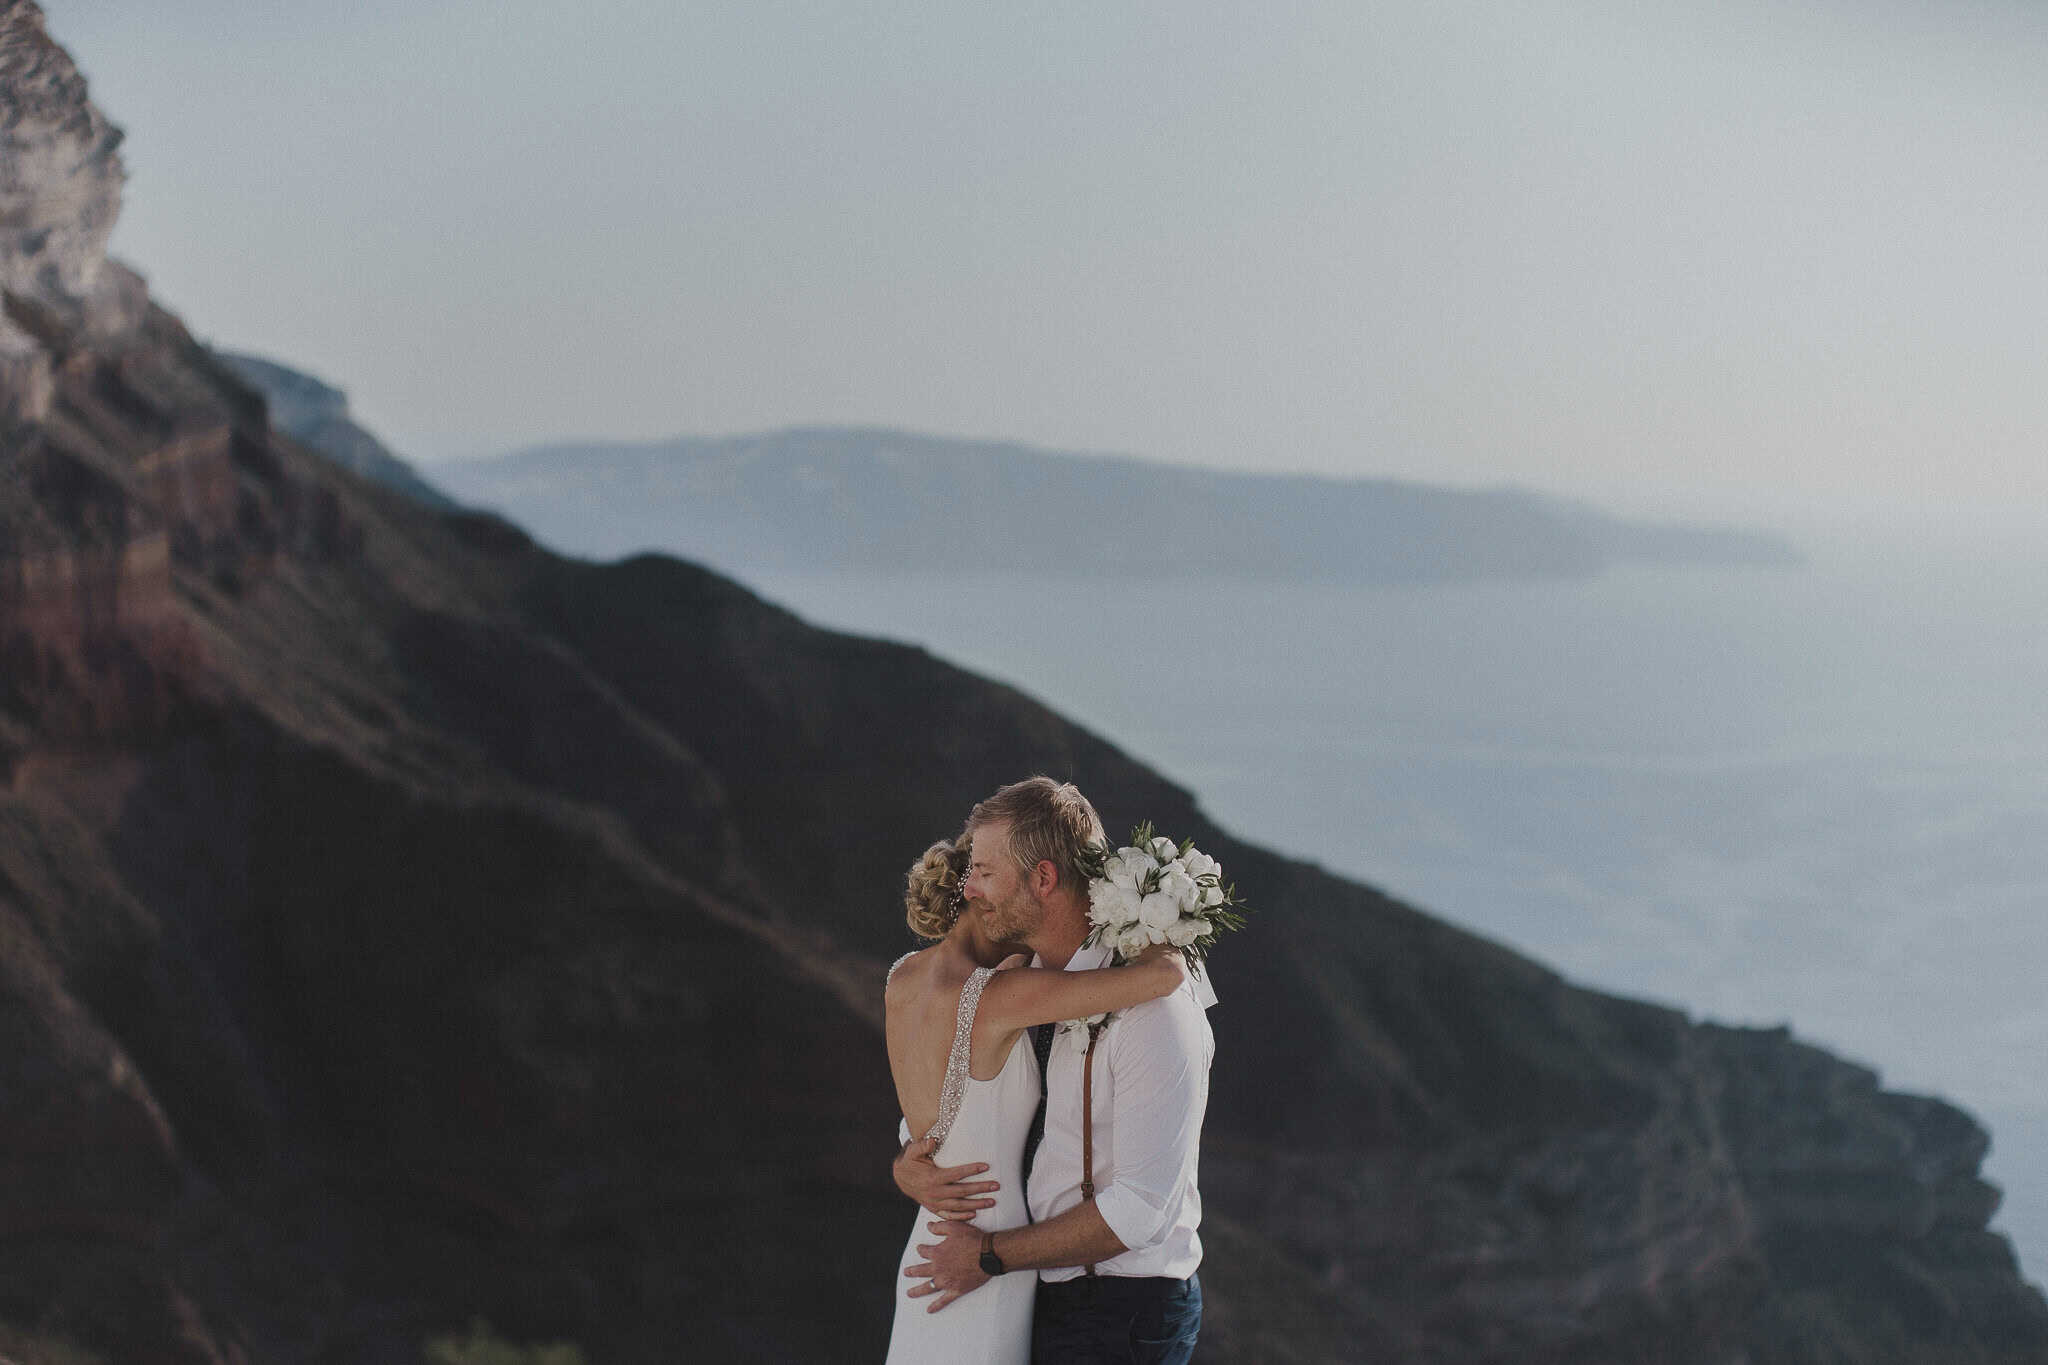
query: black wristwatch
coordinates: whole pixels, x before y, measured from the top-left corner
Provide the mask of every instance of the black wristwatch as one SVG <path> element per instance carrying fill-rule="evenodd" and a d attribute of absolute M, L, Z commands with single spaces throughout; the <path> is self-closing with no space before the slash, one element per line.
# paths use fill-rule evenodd
<path fill-rule="evenodd" d="M 993 1278 L 1006 1274 L 1006 1268 L 993 1247 L 993 1232 L 985 1232 L 982 1241 L 979 1264 L 984 1273 Z"/>

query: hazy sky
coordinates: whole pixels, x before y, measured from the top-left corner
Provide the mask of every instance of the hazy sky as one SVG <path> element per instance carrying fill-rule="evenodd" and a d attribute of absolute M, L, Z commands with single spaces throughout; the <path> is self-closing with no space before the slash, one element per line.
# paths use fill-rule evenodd
<path fill-rule="evenodd" d="M 421 463 L 559 437 L 731 432 L 797 423 L 869 422 L 1220 465 L 1533 485 L 1636 510 L 1733 512 L 1830 507 L 1961 524 L 2048 507 L 2048 5 L 1967 0 L 1790 0 L 1237 3 L 849 4 L 371 0 L 337 8 L 247 0 L 44 0 L 50 23 L 127 139 L 130 185 L 114 248 L 207 341 L 292 362 L 348 389 L 358 417 Z"/>

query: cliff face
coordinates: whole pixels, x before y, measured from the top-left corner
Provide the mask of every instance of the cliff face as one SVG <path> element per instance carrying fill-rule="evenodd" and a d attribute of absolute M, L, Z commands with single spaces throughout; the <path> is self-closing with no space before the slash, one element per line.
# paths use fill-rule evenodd
<path fill-rule="evenodd" d="M 46 414 L 53 383 L 51 349 L 41 334 L 47 315 L 100 341 L 131 331 L 141 320 L 145 294 L 138 278 L 105 260 L 105 244 L 118 215 L 123 172 L 117 151 L 122 136 L 86 98 L 85 83 L 65 53 L 45 34 L 41 10 L 25 0 L 11 0 L 0 8 L 0 292 L 7 304 L 0 322 L 0 419 L 37 419 Z"/>
<path fill-rule="evenodd" d="M 884 964 L 904 946 L 896 889 L 906 862 L 998 782 L 1041 769 L 1080 781 L 1115 829 L 1149 816 L 1217 852 L 1263 913 L 1220 959 L 1219 1053 L 1204 1153 L 1208 1360 L 1446 1362 L 2036 1362 L 2048 1355 L 2048 1310 L 1990 1231 L 1982 1129 L 1940 1101 L 1885 1094 L 1875 1077 L 1778 1034 L 1696 1026 L 1677 1013 L 1596 994 L 1371 890 L 1230 839 L 1183 790 L 1017 693 L 908 648 L 816 630 L 703 568 L 652 555 L 601 565 L 557 558 L 494 517 L 439 513 L 352 474 L 274 431 L 263 402 L 153 305 L 110 331 L 57 273 L 10 300 L 48 369 L 42 407 L 0 434 L 0 1350 L 28 1362 L 392 1362 L 481 1315 L 513 1339 L 575 1341 L 601 1361 L 872 1359 L 887 1335 L 893 1258 L 910 1215 L 886 1184 L 895 1116 L 877 1024 Z M 8 60 L 84 97 L 20 3 L 0 6 Z M 51 126 L 104 127 L 82 106 Z"/>
<path fill-rule="evenodd" d="M 334 492 L 294 475 L 272 445 L 260 401 L 213 365 L 173 317 L 149 305 L 138 327 L 102 344 L 47 317 L 39 345 L 51 360 L 52 384 L 43 420 L 7 429 L 8 479 L 0 504 L 0 692 L 15 713 L 48 737 L 146 735 L 167 721 L 183 702 L 212 689 L 201 632 L 174 586 L 180 566 L 200 575 L 211 590 L 232 595 L 272 574 L 283 555 L 329 558 L 355 549 Z"/>
<path fill-rule="evenodd" d="M 2019 1274 L 2009 1242 L 1985 1229 L 1999 1202 L 1999 1191 L 1978 1177 L 1990 1136 L 1966 1114 L 1938 1100 L 1883 1092 L 1875 1074 L 1794 1042 L 1782 1031 L 1751 1032 L 1707 1027 L 1698 1031 L 1721 1076 L 1717 1116 L 1743 1182 L 1772 1280 L 1772 1292 L 1752 1329 L 1753 1359 L 1761 1365 L 1830 1358 L 1851 1342 L 1864 1359 L 1947 1361 L 1976 1359 L 1983 1351 L 2017 1360 L 2039 1355 L 2043 1313 L 2039 1291 L 2014 1294 L 1990 1288 Z"/>

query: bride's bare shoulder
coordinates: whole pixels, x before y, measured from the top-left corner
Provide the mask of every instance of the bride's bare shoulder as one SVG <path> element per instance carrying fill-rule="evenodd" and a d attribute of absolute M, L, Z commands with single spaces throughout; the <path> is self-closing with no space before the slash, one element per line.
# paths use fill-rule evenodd
<path fill-rule="evenodd" d="M 898 958 L 889 969 L 886 980 L 886 992 L 892 997 L 907 987 L 921 960 L 929 956 L 931 949 L 927 948 L 907 953 Z"/>
<path fill-rule="evenodd" d="M 949 984 L 944 979 L 947 965 L 941 951 L 943 944 L 934 944 L 923 949 L 911 952 L 898 959 L 890 970 L 886 985 L 885 1000 L 892 1006 L 921 998 L 932 990 Z"/>

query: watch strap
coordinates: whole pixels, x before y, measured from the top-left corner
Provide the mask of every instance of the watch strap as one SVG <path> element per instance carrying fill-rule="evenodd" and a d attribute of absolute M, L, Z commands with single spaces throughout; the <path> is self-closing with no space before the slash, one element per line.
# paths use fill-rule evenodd
<path fill-rule="evenodd" d="M 994 1249 L 993 1244 L 994 1232 L 988 1231 L 983 1234 L 979 1260 L 980 1268 L 992 1278 L 1006 1273 L 1006 1268 Z"/>

